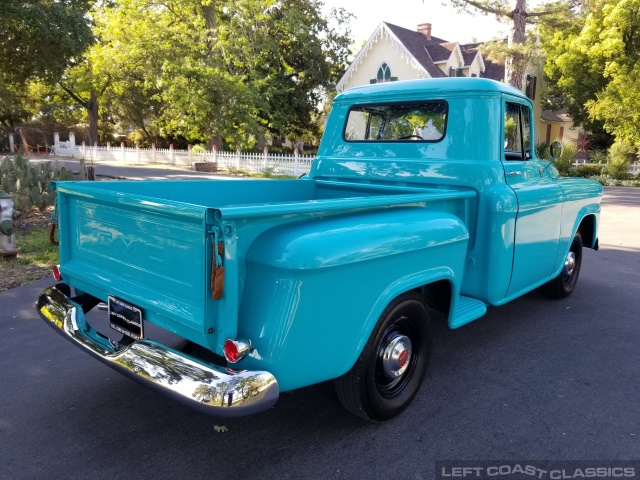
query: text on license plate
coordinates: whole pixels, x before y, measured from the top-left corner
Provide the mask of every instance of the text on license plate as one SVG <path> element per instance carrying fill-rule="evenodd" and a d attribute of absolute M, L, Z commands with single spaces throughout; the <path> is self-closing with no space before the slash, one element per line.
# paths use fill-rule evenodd
<path fill-rule="evenodd" d="M 108 296 L 108 315 L 111 328 L 123 334 L 136 340 L 143 338 L 143 327 L 141 310 L 137 307 L 112 296 Z"/>

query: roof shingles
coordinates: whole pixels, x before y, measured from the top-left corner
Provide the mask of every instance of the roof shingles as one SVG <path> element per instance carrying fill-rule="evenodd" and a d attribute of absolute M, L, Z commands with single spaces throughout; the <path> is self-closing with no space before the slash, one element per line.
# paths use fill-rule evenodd
<path fill-rule="evenodd" d="M 431 77 L 438 78 L 447 76 L 435 63 L 446 62 L 450 58 L 453 51 L 458 44 L 462 52 L 465 66 L 471 65 L 482 43 L 476 43 L 460 45 L 456 42 L 451 42 L 435 37 L 427 38 L 423 33 L 407 29 L 399 26 L 384 22 L 386 26 L 396 37 L 419 63 L 425 68 Z M 484 58 L 485 68 L 482 77 L 501 81 L 504 77 L 504 65 L 489 61 Z"/>

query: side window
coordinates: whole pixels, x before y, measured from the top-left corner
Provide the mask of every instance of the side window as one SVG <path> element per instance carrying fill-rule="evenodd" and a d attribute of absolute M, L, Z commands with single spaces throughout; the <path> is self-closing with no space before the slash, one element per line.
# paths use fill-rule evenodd
<path fill-rule="evenodd" d="M 529 107 L 512 103 L 506 103 L 504 123 L 504 156 L 505 160 L 529 160 L 531 157 L 531 136 L 530 113 Z"/>

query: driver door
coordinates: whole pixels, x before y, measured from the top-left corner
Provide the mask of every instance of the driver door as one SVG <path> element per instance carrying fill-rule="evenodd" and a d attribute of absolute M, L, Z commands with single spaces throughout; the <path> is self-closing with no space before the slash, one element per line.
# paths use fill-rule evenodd
<path fill-rule="evenodd" d="M 554 271 L 558 251 L 563 195 L 562 189 L 554 179 L 540 173 L 545 163 L 535 158 L 532 142 L 532 110 L 529 104 L 517 97 L 506 97 L 503 103 L 503 142 L 504 148 L 502 160 L 507 184 L 514 190 L 518 203 L 518 211 L 516 219 L 514 256 L 511 280 L 506 296 L 511 296 L 549 277 Z"/>

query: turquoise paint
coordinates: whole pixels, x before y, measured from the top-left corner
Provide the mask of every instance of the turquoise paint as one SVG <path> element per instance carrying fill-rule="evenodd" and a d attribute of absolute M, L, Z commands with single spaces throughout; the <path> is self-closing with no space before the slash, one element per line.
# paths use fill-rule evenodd
<path fill-rule="evenodd" d="M 113 294 L 142 308 L 146 320 L 221 354 L 225 338 L 249 337 L 256 349 L 236 367 L 269 371 L 275 375 L 283 391 L 340 376 L 353 365 L 386 305 L 399 294 L 444 279 L 453 291 L 448 323 L 456 329 L 483 314 L 487 305 L 500 305 L 544 283 L 560 272 L 571 241 L 584 218 L 595 218 L 597 228 L 602 188 L 593 181 L 560 178 L 556 169 L 538 158 L 517 162 L 502 160 L 504 101 L 531 106 L 530 101 L 513 88 L 484 79 L 442 79 L 425 81 L 399 82 L 350 90 L 336 97 L 318 156 L 305 180 L 97 182 L 58 182 L 62 275 L 68 283 L 101 299 Z M 345 117 L 353 104 L 443 99 L 448 105 L 447 135 L 439 142 L 348 142 L 343 139 Z M 210 283 L 214 230 L 224 245 L 225 288 L 222 300 L 211 300 Z M 594 246 L 597 232 L 584 245 Z"/>

